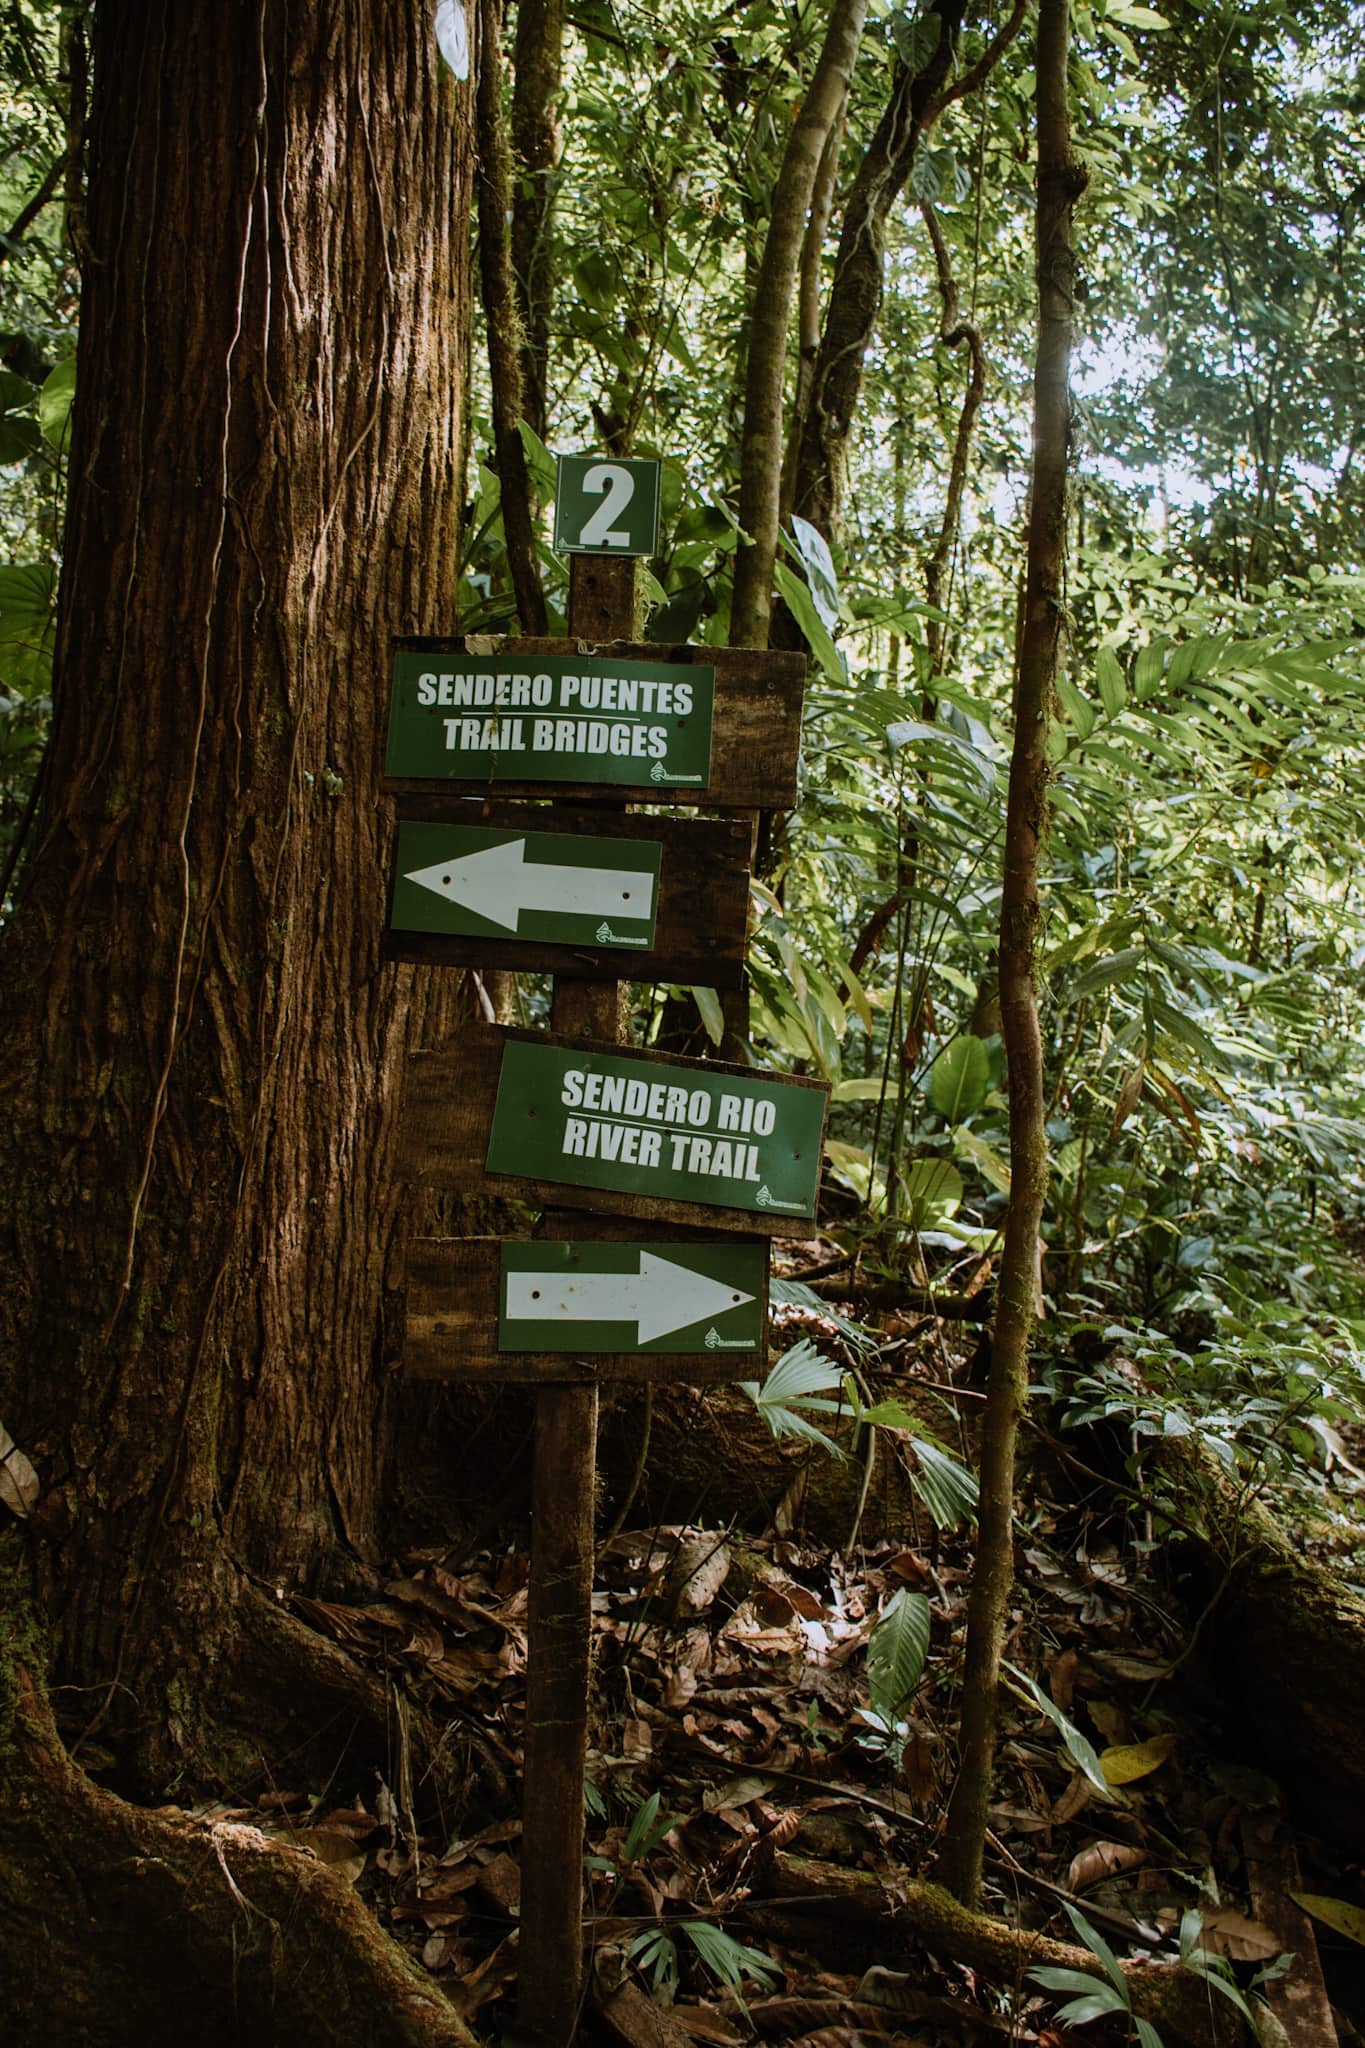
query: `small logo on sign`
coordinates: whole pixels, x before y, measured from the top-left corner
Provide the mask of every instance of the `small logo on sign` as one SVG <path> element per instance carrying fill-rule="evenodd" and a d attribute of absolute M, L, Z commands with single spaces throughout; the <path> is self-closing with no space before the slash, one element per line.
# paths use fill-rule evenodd
<path fill-rule="evenodd" d="M 719 1334 L 713 1324 L 707 1331 L 704 1341 L 707 1348 L 713 1350 L 719 1347 L 721 1340 Z"/>
<path fill-rule="evenodd" d="M 598 927 L 595 935 L 599 943 L 608 943 L 613 941 L 615 936 L 607 922 L 603 921 Z"/>
<path fill-rule="evenodd" d="M 771 1206 L 773 1198 L 765 1182 L 760 1187 L 755 1198 L 757 1205 L 764 1207 Z"/>
<path fill-rule="evenodd" d="M 667 779 L 667 771 L 662 761 L 656 759 L 650 771 L 650 777 L 654 782 L 659 783 Z"/>

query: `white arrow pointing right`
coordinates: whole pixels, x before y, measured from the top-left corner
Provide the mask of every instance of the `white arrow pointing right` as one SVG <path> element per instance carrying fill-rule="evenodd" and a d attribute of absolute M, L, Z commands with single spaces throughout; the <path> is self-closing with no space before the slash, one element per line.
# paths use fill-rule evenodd
<path fill-rule="evenodd" d="M 650 917 L 653 905 L 654 877 L 650 872 L 526 862 L 526 838 L 517 838 L 412 872 L 403 877 L 516 934 L 523 910 L 587 915 L 598 919 Z"/>
<path fill-rule="evenodd" d="M 641 1247 L 638 1273 L 598 1273 L 508 1272 L 506 1317 L 508 1321 L 589 1322 L 635 1321 L 638 1343 L 643 1344 L 755 1300 L 754 1296 Z"/>

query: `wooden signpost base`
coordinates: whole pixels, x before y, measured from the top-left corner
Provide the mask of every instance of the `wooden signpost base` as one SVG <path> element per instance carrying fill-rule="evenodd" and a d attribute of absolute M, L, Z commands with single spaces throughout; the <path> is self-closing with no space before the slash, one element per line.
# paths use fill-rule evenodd
<path fill-rule="evenodd" d="M 520 2032 L 543 2048 L 571 2048 L 582 2002 L 584 1798 L 590 1692 L 598 1380 L 763 1376 L 770 1237 L 812 1234 L 828 1089 L 806 1078 L 763 1074 L 744 1060 L 742 982 L 755 812 L 795 802 L 804 661 L 797 655 L 641 644 L 637 559 L 573 553 L 566 638 L 397 641 L 385 785 L 408 806 L 396 843 L 389 948 L 394 957 L 554 973 L 550 1031 L 469 1028 L 456 1051 L 416 1052 L 408 1066 L 400 1173 L 415 1186 L 502 1189 L 543 1207 L 537 1230 L 519 1241 L 416 1239 L 409 1249 L 406 1366 L 421 1377 L 530 1380 L 536 1387 L 518 1986 Z M 629 1046 L 623 973 L 723 988 L 737 1059 L 729 1065 Z M 624 489 L 620 465 L 593 462 L 575 504 L 583 546 L 598 521 L 593 492 Z M 722 810 L 723 818 L 678 818 L 669 806 Z"/>
<path fill-rule="evenodd" d="M 536 1394 L 523 1800 L 518 2006 L 520 2025 L 556 2048 L 570 2048 L 582 1997 L 584 1788 L 589 1703 L 598 1395 L 595 1382 L 542 1387 Z M 636 628 L 637 563 L 575 554 L 570 561 L 569 632 L 587 639 L 631 638 Z M 562 982 L 554 986 L 551 1023 L 556 1031 L 625 1043 L 624 989 L 620 983 Z"/>

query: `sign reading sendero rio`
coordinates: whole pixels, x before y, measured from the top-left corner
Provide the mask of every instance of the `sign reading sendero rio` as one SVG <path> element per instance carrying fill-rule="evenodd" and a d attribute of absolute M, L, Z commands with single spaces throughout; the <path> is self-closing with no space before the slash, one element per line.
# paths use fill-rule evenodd
<path fill-rule="evenodd" d="M 785 1078 L 719 1069 L 711 1076 L 704 1063 L 678 1064 L 513 1038 L 504 1048 L 485 1164 L 491 1172 L 682 1202 L 812 1217 L 818 1190 L 825 1105 L 824 1090 Z"/>
<path fill-rule="evenodd" d="M 606 1353 L 753 1350 L 761 1343 L 766 1303 L 767 1245 L 639 1244 L 535 1241 L 502 1243 L 498 1339 L 499 1351 Z"/>
<path fill-rule="evenodd" d="M 614 659 L 590 651 L 570 660 L 560 657 L 398 651 L 395 655 L 385 772 L 393 777 L 491 782 L 595 783 L 704 788 L 709 780 L 715 680 L 712 666 Z"/>
<path fill-rule="evenodd" d="M 395 930 L 504 937 L 568 945 L 646 948 L 654 942 L 661 848 L 658 842 L 404 821 L 399 826 L 391 925 Z"/>

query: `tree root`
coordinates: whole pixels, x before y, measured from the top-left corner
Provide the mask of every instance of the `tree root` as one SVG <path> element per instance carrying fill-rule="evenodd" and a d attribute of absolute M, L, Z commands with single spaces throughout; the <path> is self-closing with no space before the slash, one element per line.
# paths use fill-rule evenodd
<path fill-rule="evenodd" d="M 150 1811 L 127 1804 L 88 1779 L 65 1753 L 32 1665 L 23 1661 L 0 1668 L 0 1964 L 6 2039 L 42 2041 L 50 2048 L 182 2048 L 187 2039 L 200 2048 L 332 2047 L 337 2040 L 364 2042 L 367 2048 L 474 2048 L 474 2038 L 444 1995 L 381 1929 L 354 1892 L 309 1857 L 248 1827 L 216 1824 L 169 1809 Z"/>
<path fill-rule="evenodd" d="M 941 1957 L 969 1965 L 999 1985 L 1024 1989 L 1028 1971 L 1042 1965 L 1102 1974 L 1096 1959 L 1085 1949 L 1001 1922 L 963 1906 L 938 1885 L 912 1880 L 886 1887 L 869 1873 L 779 1851 L 762 1883 L 764 1903 L 753 1916 L 761 1925 L 766 1912 L 778 1914 L 787 1922 L 817 1912 L 822 1918 L 871 1923 Z M 1166 2048 L 1231 2048 L 1246 2036 L 1231 2004 L 1209 1991 L 1196 1975 L 1173 1966 L 1141 1961 L 1124 1966 L 1135 2012 L 1157 2026 Z"/>

